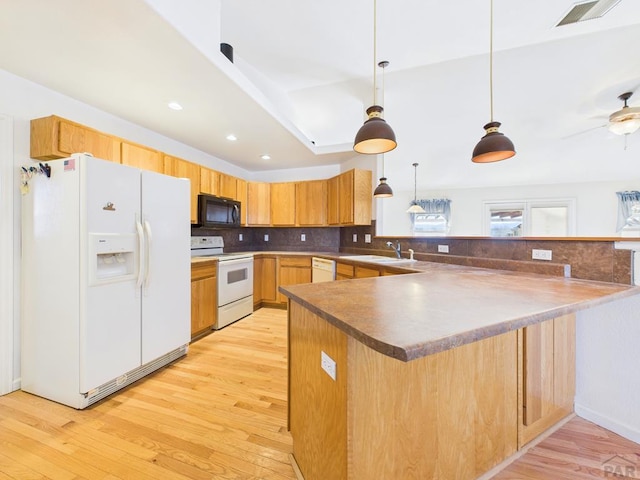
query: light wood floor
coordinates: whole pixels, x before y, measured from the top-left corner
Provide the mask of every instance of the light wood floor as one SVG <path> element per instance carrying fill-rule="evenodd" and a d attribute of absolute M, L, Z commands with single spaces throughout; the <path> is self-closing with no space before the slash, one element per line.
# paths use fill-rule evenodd
<path fill-rule="evenodd" d="M 493 477 L 492 480 L 583 480 L 609 478 L 623 478 L 640 479 L 640 445 L 630 441 L 579 417 L 575 417 L 562 427 L 530 450 L 526 454 Z"/>
<path fill-rule="evenodd" d="M 251 316 L 193 343 L 186 357 L 81 412 L 19 391 L 0 397 L 0 479 L 120 479 L 143 480 L 188 479 L 252 479 L 287 480 L 296 478 L 288 458 L 293 443 L 287 430 L 286 389 L 287 376 L 286 311 L 262 309 Z"/>
<path fill-rule="evenodd" d="M 0 397 L 0 480 L 63 479 L 140 480 L 191 479 L 279 480 L 296 478 L 288 459 L 292 440 L 286 428 L 286 311 L 262 308 L 251 316 L 195 342 L 191 347 L 187 357 L 85 410 L 79 411 L 19 391 Z M 629 462 L 640 459 L 640 446 L 579 418 L 574 419 L 497 475 L 493 480 L 573 480 L 615 478 L 613 473 L 634 473 L 625 478 L 640 478 L 640 467 L 631 471 Z M 614 472 L 605 470 L 603 463 L 611 459 L 610 467 L 620 467 Z"/>

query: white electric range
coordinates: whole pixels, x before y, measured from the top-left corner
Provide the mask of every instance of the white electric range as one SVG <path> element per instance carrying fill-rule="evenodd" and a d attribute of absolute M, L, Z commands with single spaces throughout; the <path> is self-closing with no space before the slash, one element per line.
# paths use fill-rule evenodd
<path fill-rule="evenodd" d="M 220 329 L 240 319 L 245 317 L 253 312 L 253 255 L 249 253 L 225 253 L 223 236 L 191 236 L 191 257 L 213 257 L 218 258 L 217 281 L 218 314 L 213 329 Z"/>

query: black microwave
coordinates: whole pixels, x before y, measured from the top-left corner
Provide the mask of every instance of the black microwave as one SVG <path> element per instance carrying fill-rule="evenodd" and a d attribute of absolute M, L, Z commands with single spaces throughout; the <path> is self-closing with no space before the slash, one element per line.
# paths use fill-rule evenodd
<path fill-rule="evenodd" d="M 198 194 L 198 215 L 197 222 L 199 226 L 208 228 L 231 227 L 240 227 L 241 203 L 233 199 L 204 194 Z"/>

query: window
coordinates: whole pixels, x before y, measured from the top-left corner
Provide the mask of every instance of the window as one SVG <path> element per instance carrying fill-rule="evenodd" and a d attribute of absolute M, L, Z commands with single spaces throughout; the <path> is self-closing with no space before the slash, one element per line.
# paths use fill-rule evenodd
<path fill-rule="evenodd" d="M 488 236 L 499 237 L 518 237 L 522 236 L 543 237 L 561 237 L 575 235 L 575 199 L 550 199 L 548 200 L 529 200 L 502 202 L 494 202 L 490 201 L 484 202 L 484 210 L 485 220 L 483 224 L 483 233 Z"/>
<path fill-rule="evenodd" d="M 411 214 L 412 218 L 412 231 L 414 236 L 446 236 L 449 230 L 450 208 L 451 200 L 447 199 L 421 199 L 416 201 L 426 212 L 422 213 Z"/>

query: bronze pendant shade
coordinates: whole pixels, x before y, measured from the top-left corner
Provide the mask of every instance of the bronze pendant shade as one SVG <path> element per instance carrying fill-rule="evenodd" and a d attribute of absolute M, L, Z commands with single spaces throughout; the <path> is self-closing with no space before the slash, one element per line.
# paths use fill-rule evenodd
<path fill-rule="evenodd" d="M 499 161 L 507 159 L 515 155 L 515 149 L 512 141 L 497 129 L 502 125 L 498 121 L 493 121 L 484 126 L 486 133 L 474 148 L 472 156 L 472 161 L 476 163 L 487 163 Z"/>
<path fill-rule="evenodd" d="M 374 191 L 373 196 L 375 198 L 388 198 L 393 196 L 393 192 L 391 188 L 387 183 L 387 177 L 381 177 L 379 184 Z"/>
<path fill-rule="evenodd" d="M 393 150 L 397 145 L 395 134 L 392 129 L 382 117 L 383 107 L 376 105 L 372 105 L 366 111 L 369 118 L 367 119 L 357 133 L 354 142 L 354 150 L 359 153 L 368 154 L 373 154 L 384 153 Z"/>

